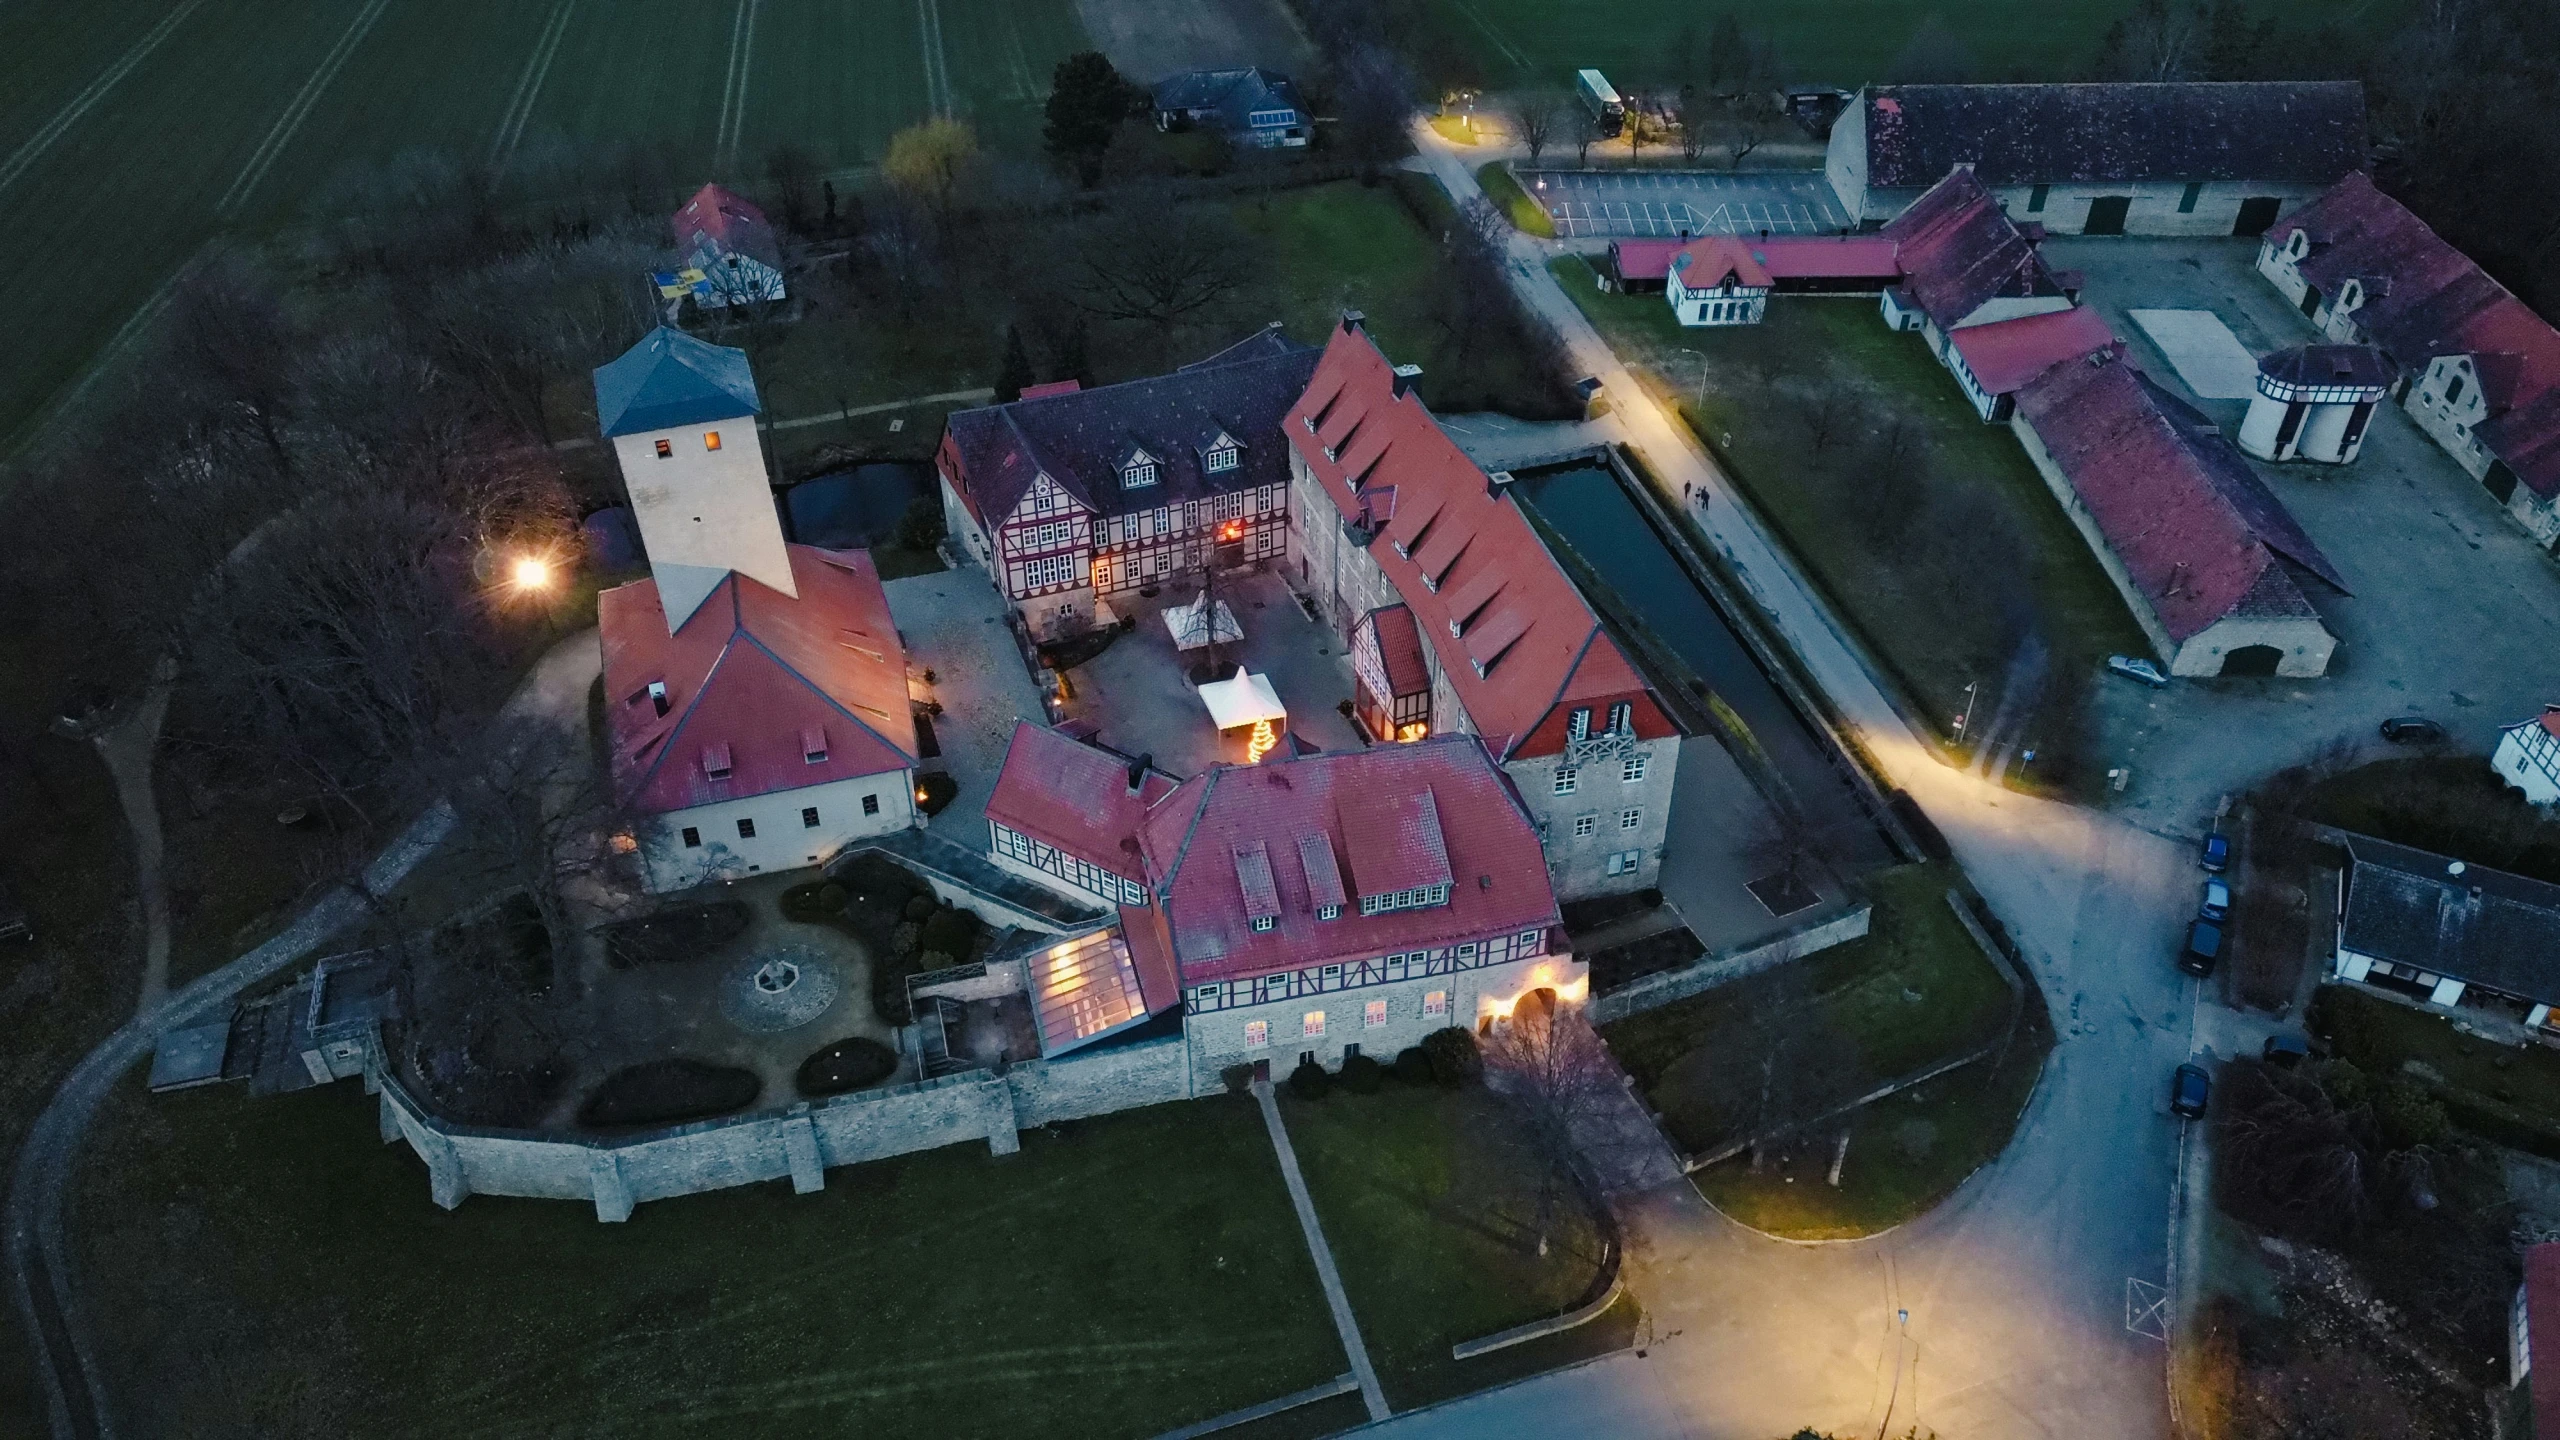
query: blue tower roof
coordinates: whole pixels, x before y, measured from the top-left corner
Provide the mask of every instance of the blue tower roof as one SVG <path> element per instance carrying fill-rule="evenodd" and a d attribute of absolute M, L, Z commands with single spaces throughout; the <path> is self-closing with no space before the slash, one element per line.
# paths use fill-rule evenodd
<path fill-rule="evenodd" d="M 714 345 L 672 328 L 661 325 L 619 358 L 592 371 L 600 431 L 607 438 L 761 413 L 761 407 L 746 355 L 742 350 Z"/>

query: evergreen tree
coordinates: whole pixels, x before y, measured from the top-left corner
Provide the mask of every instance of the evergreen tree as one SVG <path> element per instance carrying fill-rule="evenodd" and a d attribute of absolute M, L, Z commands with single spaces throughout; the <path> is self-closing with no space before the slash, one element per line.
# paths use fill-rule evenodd
<path fill-rule="evenodd" d="M 1146 95 L 1119 74 L 1101 53 L 1087 51 L 1070 56 L 1054 67 L 1052 92 L 1046 101 L 1044 139 L 1047 150 L 1060 163 L 1073 166 L 1082 184 L 1091 185 L 1098 180 L 1102 158 L 1122 122 L 1137 112 Z"/>
<path fill-rule="evenodd" d="M 1080 318 L 1072 323 L 1058 340 L 1054 357 L 1052 380 L 1075 380 L 1082 384 L 1090 384 L 1089 336 L 1086 322 Z"/>
<path fill-rule="evenodd" d="M 1006 331 L 1005 346 L 995 386 L 996 403 L 1010 403 L 1019 399 L 1024 388 L 1034 383 L 1036 378 L 1018 327 L 1009 323 Z"/>

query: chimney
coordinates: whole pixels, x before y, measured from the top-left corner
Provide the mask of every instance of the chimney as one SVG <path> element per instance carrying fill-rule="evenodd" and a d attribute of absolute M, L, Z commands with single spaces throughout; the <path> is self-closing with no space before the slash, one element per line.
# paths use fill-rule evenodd
<path fill-rule="evenodd" d="M 668 714 L 670 709 L 669 693 L 664 681 L 651 681 L 646 689 L 656 715 L 662 717 Z"/>
<path fill-rule="evenodd" d="M 1152 753 L 1148 752 L 1133 760 L 1127 768 L 1127 794 L 1134 797 L 1141 792 L 1145 775 L 1152 763 Z"/>
<path fill-rule="evenodd" d="M 1347 309 L 1342 312 L 1341 327 L 1344 333 L 1358 332 L 1365 328 L 1365 313 L 1355 309 Z"/>
<path fill-rule="evenodd" d="M 1393 367 L 1392 393 L 1395 398 L 1401 398 L 1412 390 L 1414 382 L 1423 374 L 1422 367 L 1414 364 L 1403 364 Z"/>

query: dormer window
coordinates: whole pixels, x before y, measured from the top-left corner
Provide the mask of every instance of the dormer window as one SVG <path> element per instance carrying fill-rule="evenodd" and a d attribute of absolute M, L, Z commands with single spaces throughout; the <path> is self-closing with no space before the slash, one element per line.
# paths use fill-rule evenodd
<path fill-rule="evenodd" d="M 1250 919 L 1250 929 L 1255 933 L 1268 933 L 1276 927 L 1276 918 L 1269 916 L 1257 916 Z"/>
<path fill-rule="evenodd" d="M 1342 908 L 1339 904 L 1326 904 L 1318 907 L 1316 911 L 1316 916 L 1319 921 L 1330 921 L 1339 919 Z"/>
<path fill-rule="evenodd" d="M 1568 720 L 1568 739 L 1577 742 L 1587 739 L 1590 732 L 1592 713 L 1588 707 L 1579 707 L 1571 711 Z"/>
<path fill-rule="evenodd" d="M 803 728 L 802 743 L 805 763 L 812 765 L 825 763 L 828 758 L 828 745 L 823 728 L 815 726 Z"/>
<path fill-rule="evenodd" d="M 1238 467 L 1239 457 L 1237 448 L 1231 445 L 1223 445 L 1209 449 L 1204 456 L 1204 470 L 1209 473 L 1231 472 Z"/>
<path fill-rule="evenodd" d="M 1619 702 L 1610 706 L 1608 734 L 1625 734 L 1632 732 L 1632 704 L 1628 702 Z"/>
<path fill-rule="evenodd" d="M 1122 482 L 1124 489 L 1135 489 L 1151 487 L 1158 483 L 1159 469 L 1152 459 L 1134 459 L 1122 468 Z"/>
<path fill-rule="evenodd" d="M 702 756 L 705 775 L 710 780 L 724 780 L 730 778 L 733 770 L 731 751 L 727 744 L 721 743 L 706 747 Z"/>

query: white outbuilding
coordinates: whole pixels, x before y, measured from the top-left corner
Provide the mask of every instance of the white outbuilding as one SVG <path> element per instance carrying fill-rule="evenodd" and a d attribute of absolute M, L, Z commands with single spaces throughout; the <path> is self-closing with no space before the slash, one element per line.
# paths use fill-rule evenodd
<path fill-rule="evenodd" d="M 2268 461 L 2304 460 L 2341 465 L 2355 459 L 2373 412 L 2395 379 L 2395 371 L 2386 357 L 2374 347 L 2355 345 L 2308 345 L 2271 353 L 2259 360 L 2255 392 L 2236 439 L 2242 451 Z"/>
<path fill-rule="evenodd" d="M 2546 705 L 2539 716 L 2502 728 L 2500 740 L 2491 757 L 2492 769 L 2536 805 L 2550 805 L 2560 801 L 2560 705 Z"/>

